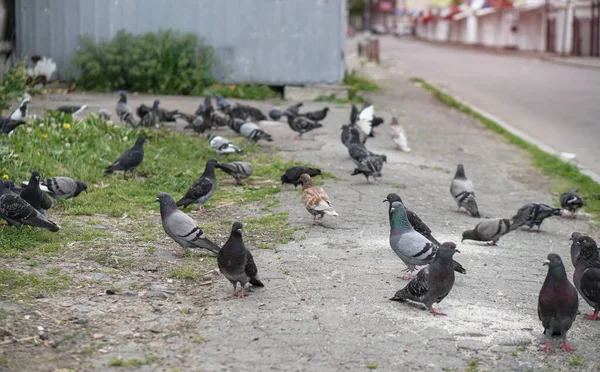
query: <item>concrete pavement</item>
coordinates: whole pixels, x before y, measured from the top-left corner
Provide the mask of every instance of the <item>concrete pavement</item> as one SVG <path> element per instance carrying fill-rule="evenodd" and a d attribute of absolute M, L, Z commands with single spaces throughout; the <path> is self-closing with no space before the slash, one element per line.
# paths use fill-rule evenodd
<path fill-rule="evenodd" d="M 600 156 L 596 149 L 597 141 L 600 137 L 600 106 L 596 103 L 600 95 L 600 70 L 555 63 L 538 59 L 508 54 L 499 54 L 422 42 L 416 40 L 382 37 L 380 41 L 382 64 L 394 73 L 405 77 L 418 76 L 471 104 L 494 115 L 503 121 L 560 152 L 574 153 L 583 165 L 596 173 L 600 173 Z"/>

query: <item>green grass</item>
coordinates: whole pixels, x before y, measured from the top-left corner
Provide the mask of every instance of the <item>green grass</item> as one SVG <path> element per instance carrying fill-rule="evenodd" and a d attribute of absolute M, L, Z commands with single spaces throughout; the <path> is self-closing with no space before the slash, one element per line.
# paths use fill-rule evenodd
<path fill-rule="evenodd" d="M 476 372 L 478 369 L 479 360 L 475 359 L 472 359 L 469 364 L 465 369 L 466 372 Z"/>
<path fill-rule="evenodd" d="M 260 100 L 276 98 L 282 98 L 282 94 L 265 85 L 229 85 L 216 83 L 205 91 L 212 93 L 213 95 L 217 93 L 226 98 L 234 98 L 254 100 Z"/>
<path fill-rule="evenodd" d="M 348 88 L 348 99 L 338 97 L 334 94 L 327 96 L 320 96 L 315 99 L 316 102 L 328 102 L 340 104 L 345 104 L 350 103 L 359 104 L 365 102 L 365 98 L 359 93 L 368 92 L 375 92 L 380 91 L 380 87 L 372 80 L 362 76 L 359 76 L 355 69 L 350 72 L 345 71 L 343 82 Z"/>
<path fill-rule="evenodd" d="M 47 297 L 51 296 L 60 290 L 68 287 L 71 283 L 71 279 L 69 275 L 62 273 L 60 268 L 48 269 L 45 274 L 40 274 L 28 273 L 18 270 L 0 269 L 0 295 L 1 298 L 20 299 L 28 298 L 36 295 L 41 294 Z"/>
<path fill-rule="evenodd" d="M 573 366 L 584 366 L 585 364 L 585 359 L 580 355 L 576 354 L 574 355 L 573 355 L 570 361 L 570 365 Z"/>
<path fill-rule="evenodd" d="M 578 187 L 580 194 L 587 204 L 586 211 L 597 215 L 600 211 L 600 185 L 592 180 L 589 176 L 582 174 L 575 165 L 565 162 L 556 156 L 547 153 L 543 151 L 536 146 L 509 132 L 494 121 L 478 113 L 468 106 L 458 101 L 451 96 L 443 92 L 436 87 L 419 78 L 413 78 L 412 81 L 419 83 L 426 89 L 432 92 L 435 97 L 441 102 L 448 106 L 456 109 L 478 120 L 487 128 L 503 136 L 510 143 L 528 152 L 532 157 L 533 165 L 542 170 L 545 174 L 557 178 L 560 182 L 562 188 L 558 192 L 563 192 L 573 187 Z"/>
<path fill-rule="evenodd" d="M 126 360 L 121 357 L 117 358 L 114 358 L 109 361 L 109 365 L 115 367 L 137 367 L 143 365 L 149 364 L 161 358 L 159 356 L 152 354 L 145 355 L 145 359 L 139 359 L 135 358 Z"/>
<path fill-rule="evenodd" d="M 374 370 L 378 368 L 378 365 L 375 363 L 371 363 L 367 365 L 366 368 L 372 370 Z"/>
<path fill-rule="evenodd" d="M 199 335 L 196 336 L 191 339 L 191 342 L 196 343 L 201 343 L 205 342 L 205 338 L 203 336 Z"/>
<path fill-rule="evenodd" d="M 205 269 L 203 270 L 198 262 L 194 261 L 194 262 L 187 263 L 172 269 L 167 273 L 167 277 L 185 280 L 197 280 L 201 278 L 206 274 L 207 270 Z M 202 267 L 216 266 L 216 257 L 209 256 L 204 259 L 202 263 Z"/>

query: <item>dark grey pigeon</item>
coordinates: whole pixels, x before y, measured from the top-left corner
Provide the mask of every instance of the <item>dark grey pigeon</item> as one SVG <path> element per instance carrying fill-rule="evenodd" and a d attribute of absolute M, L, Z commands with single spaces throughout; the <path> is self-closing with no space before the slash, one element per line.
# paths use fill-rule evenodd
<path fill-rule="evenodd" d="M 416 213 L 406 208 L 405 206 L 406 213 L 409 221 L 414 230 L 422 235 L 437 246 L 441 244 L 431 235 L 431 230 L 420 218 Z M 399 195 L 394 193 L 389 193 L 383 202 L 389 202 L 389 215 L 391 218 L 392 210 L 392 203 L 396 201 L 402 202 L 402 201 Z M 392 220 L 390 217 L 390 228 Z"/>
<path fill-rule="evenodd" d="M 7 117 L 0 115 L 0 134 L 9 134 L 20 125 L 25 124 L 25 120 L 14 120 L 8 117 Z"/>
<path fill-rule="evenodd" d="M 462 233 L 462 238 L 461 242 L 465 240 L 485 241 L 492 242 L 487 245 L 496 245 L 497 241 L 504 235 L 511 231 L 511 223 L 509 219 L 498 219 L 486 219 L 478 223 L 473 230 L 467 230 Z"/>
<path fill-rule="evenodd" d="M 538 350 L 548 352 L 552 350 L 550 346 L 550 340 L 553 335 L 559 335 L 563 340 L 562 348 L 569 353 L 573 351 L 568 345 L 566 339 L 567 333 L 576 317 L 578 310 L 578 299 L 577 292 L 574 286 L 568 281 L 563 263 L 559 255 L 551 253 L 544 264 L 548 266 L 548 270 L 546 278 L 539 294 L 538 305 L 538 316 L 542 323 L 547 341 L 545 346 Z"/>
<path fill-rule="evenodd" d="M 140 125 L 144 127 L 156 127 L 156 128 L 160 127 L 160 121 L 159 107 L 160 101 L 158 100 L 154 100 L 152 108 L 147 111 L 145 110 L 141 110 L 142 107 L 146 107 L 145 105 L 141 105 L 138 109 L 138 116 L 141 118 Z"/>
<path fill-rule="evenodd" d="M 198 108 L 195 113 L 197 115 L 207 114 L 210 116 L 214 111 L 214 107 L 212 104 L 212 95 L 209 93 L 207 93 L 203 102 Z"/>
<path fill-rule="evenodd" d="M 447 315 L 433 309 L 433 304 L 441 302 L 450 292 L 455 282 L 455 277 L 452 257 L 456 252 L 460 253 L 455 244 L 451 242 L 444 242 L 439 248 L 431 264 L 419 271 L 415 278 L 410 281 L 404 288 L 396 292 L 395 296 L 389 300 L 396 301 L 404 301 L 408 300 L 423 303 L 433 315 Z"/>
<path fill-rule="evenodd" d="M 237 184 L 241 185 L 243 179 L 246 179 L 251 176 L 253 172 L 253 168 L 251 163 L 245 162 L 230 162 L 232 163 L 220 164 L 216 164 L 215 167 L 220 169 L 226 173 L 232 176 L 237 182 Z"/>
<path fill-rule="evenodd" d="M 351 140 L 353 136 L 351 132 L 352 127 L 350 125 L 346 124 L 341 127 L 342 132 L 341 133 L 341 141 L 347 148 L 350 144 Z"/>
<path fill-rule="evenodd" d="M 227 114 L 231 112 L 236 106 L 236 104 L 229 100 L 225 99 L 219 94 L 217 93 L 215 96 L 216 102 L 218 107 L 220 111 Z"/>
<path fill-rule="evenodd" d="M 238 118 L 233 118 L 231 119 L 226 119 L 227 121 L 227 125 L 235 132 L 239 134 L 241 134 L 241 128 L 246 122 L 245 120 Z M 223 119 L 218 119 L 221 120 Z"/>
<path fill-rule="evenodd" d="M 363 159 L 369 156 L 379 156 L 383 157 L 385 155 L 378 155 L 371 152 L 360 142 L 360 138 L 358 129 L 354 128 L 350 128 L 350 138 L 347 146 L 349 155 L 357 166 L 360 166 Z"/>
<path fill-rule="evenodd" d="M 457 212 L 459 212 L 462 206 L 471 216 L 479 218 L 480 216 L 475 198 L 474 188 L 472 182 L 466 178 L 463 164 L 458 164 L 456 173 L 451 183 L 450 192 L 458 206 Z"/>
<path fill-rule="evenodd" d="M 278 107 L 273 107 L 269 110 L 268 114 L 270 118 L 271 119 L 277 121 L 284 115 L 284 112 Z"/>
<path fill-rule="evenodd" d="M 131 171 L 132 177 L 134 172 L 134 171 L 144 159 L 144 154 L 143 145 L 146 140 L 142 137 L 139 137 L 136 141 L 133 147 L 129 149 L 117 160 L 106 169 L 104 173 L 107 174 L 112 174 L 116 171 L 124 171 L 124 177 L 126 178 L 127 171 Z"/>
<path fill-rule="evenodd" d="M 84 111 L 87 107 L 86 105 L 62 105 L 55 109 L 56 111 L 64 113 L 71 114 L 74 116 Z"/>
<path fill-rule="evenodd" d="M 298 116 L 288 115 L 288 124 L 291 129 L 299 134 L 295 139 L 301 139 L 303 134 L 318 128 L 322 128 L 322 125 L 311 121 L 304 117 Z"/>
<path fill-rule="evenodd" d="M 52 206 L 52 201 L 49 196 L 40 189 L 40 174 L 37 170 L 33 171 L 29 182 L 25 188 L 20 191 L 20 196 L 38 211 L 43 215 L 46 216 L 47 212 Z"/>
<path fill-rule="evenodd" d="M 574 283 L 579 293 L 583 298 L 594 310 L 593 314 L 586 314 L 585 318 L 591 320 L 598 320 L 600 309 L 600 261 L 598 247 L 595 241 L 590 236 L 580 236 L 577 242 L 580 247 L 580 253 L 577 259 L 577 264 L 573 278 Z"/>
<path fill-rule="evenodd" d="M 200 206 L 200 211 L 205 211 L 203 206 L 212 196 L 217 188 L 217 183 L 214 166 L 219 162 L 214 158 L 212 158 L 207 161 L 203 174 L 193 184 L 186 193 L 176 204 L 179 207 L 186 207 L 194 203 L 201 205 Z"/>
<path fill-rule="evenodd" d="M 202 134 L 207 130 L 212 127 L 211 121 L 205 122 L 203 116 L 188 116 L 180 116 L 189 123 L 183 129 L 192 129 L 195 133 Z"/>
<path fill-rule="evenodd" d="M 405 279 L 411 279 L 416 266 L 426 265 L 432 262 L 437 251 L 437 246 L 420 233 L 416 232 L 410 223 L 403 202 L 396 201 L 391 204 L 390 212 L 390 224 L 391 228 L 389 241 L 392 249 L 408 267 L 409 275 L 402 278 Z M 454 270 L 459 272 L 466 273 L 466 270 L 457 262 L 453 262 Z"/>
<path fill-rule="evenodd" d="M 0 183 L 0 218 L 4 219 L 11 225 L 19 229 L 24 225 L 46 229 L 52 232 L 55 232 L 59 231 L 59 226 L 49 220 L 41 213 L 28 203 L 20 196 L 11 191 L 2 183 Z"/>
<path fill-rule="evenodd" d="M 248 122 L 243 124 L 240 128 L 240 134 L 249 140 L 256 142 L 262 139 L 272 143 L 273 139 L 272 136 L 262 130 L 255 124 L 251 122 Z"/>
<path fill-rule="evenodd" d="M 382 176 L 381 172 L 383 167 L 383 163 L 388 161 L 385 155 L 371 155 L 366 157 L 361 160 L 359 166 L 353 170 L 355 171 L 350 175 L 354 175 L 363 174 L 366 178 L 368 183 L 370 181 L 369 177 L 373 177 L 374 180 L 377 184 Z"/>
<path fill-rule="evenodd" d="M 219 247 L 207 238 L 204 232 L 200 229 L 195 221 L 189 216 L 178 209 L 173 198 L 167 193 L 161 192 L 155 201 L 160 203 L 160 208 L 162 224 L 164 230 L 167 234 L 170 237 L 183 248 L 183 253 L 174 255 L 181 257 L 186 253 L 188 248 L 204 248 L 216 254 L 219 252 Z"/>
<path fill-rule="evenodd" d="M 0 178 L 0 184 L 3 184 L 8 190 L 17 194 L 20 195 L 22 188 L 26 187 L 26 185 L 22 185 L 22 187 L 17 186 L 14 182 Z"/>
<path fill-rule="evenodd" d="M 262 121 L 267 119 L 267 118 L 261 110 L 252 106 L 248 105 L 238 105 L 238 107 L 241 107 L 245 112 L 249 120 L 254 121 Z"/>
<path fill-rule="evenodd" d="M 578 242 L 579 238 L 584 235 L 578 232 L 573 232 L 570 238 L 572 242 L 570 251 L 571 259 L 573 265 L 576 269 L 577 263 L 577 259 L 579 255 L 580 251 L 580 244 L 578 244 Z"/>
<path fill-rule="evenodd" d="M 31 100 L 31 96 L 30 95 L 26 93 L 21 103 L 13 112 L 10 116 L 10 119 L 17 121 L 25 121 L 27 117 L 28 104 Z"/>
<path fill-rule="evenodd" d="M 538 226 L 537 232 L 541 232 L 541 225 L 544 219 L 553 216 L 560 216 L 562 213 L 560 208 L 554 208 L 546 204 L 538 203 L 531 203 L 525 205 L 519 209 L 516 215 L 512 217 L 511 230 L 515 230 L 522 226 L 527 225 L 531 231 L 534 226 Z"/>
<path fill-rule="evenodd" d="M 290 106 L 286 108 L 283 114 L 284 115 L 289 117 L 290 116 L 296 116 L 299 114 L 299 110 L 303 105 L 303 103 L 301 102 Z"/>
<path fill-rule="evenodd" d="M 561 207 L 562 208 L 570 212 L 572 217 L 574 218 L 577 211 L 584 206 L 586 206 L 585 201 L 581 197 L 578 192 L 578 188 L 572 188 L 566 192 L 561 194 L 559 198 Z"/>
<path fill-rule="evenodd" d="M 133 112 L 131 108 L 127 102 L 127 96 L 125 92 L 119 92 L 120 98 L 116 106 L 116 112 L 120 120 L 124 122 L 133 126 L 137 125 Z"/>
<path fill-rule="evenodd" d="M 74 180 L 68 177 L 53 177 L 51 178 L 47 178 L 42 182 L 42 186 L 45 186 L 48 190 L 49 194 L 56 199 L 69 199 L 73 197 L 77 197 L 83 191 L 87 192 L 88 185 L 84 182 Z"/>
<path fill-rule="evenodd" d="M 321 110 L 318 110 L 299 114 L 299 116 L 303 116 L 315 122 L 318 122 L 324 120 L 330 108 L 326 107 Z"/>
<path fill-rule="evenodd" d="M 320 169 L 311 168 L 303 166 L 295 166 L 287 169 L 284 175 L 281 176 L 282 184 L 293 184 L 295 188 L 303 183 L 300 180 L 300 176 L 305 173 L 309 175 L 311 178 L 322 174 Z"/>
<path fill-rule="evenodd" d="M 244 297 L 244 287 L 248 282 L 254 286 L 264 287 L 258 276 L 258 271 L 253 259 L 251 252 L 246 249 L 242 235 L 242 230 L 243 226 L 241 222 L 234 222 L 232 229 L 231 234 L 228 240 L 222 247 L 217 256 L 217 263 L 222 274 L 230 281 L 234 288 L 233 296 L 239 295 L 240 299 Z M 239 293 L 237 290 L 237 282 L 241 283 Z"/>

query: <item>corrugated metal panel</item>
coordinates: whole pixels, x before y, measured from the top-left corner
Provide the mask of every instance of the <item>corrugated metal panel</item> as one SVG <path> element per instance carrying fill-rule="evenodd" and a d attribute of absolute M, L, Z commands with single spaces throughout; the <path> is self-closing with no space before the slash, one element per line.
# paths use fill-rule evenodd
<path fill-rule="evenodd" d="M 343 76 L 344 66 L 345 0 L 89 0 L 16 0 L 17 54 L 21 56 L 40 55 L 52 58 L 63 75 L 69 75 L 74 72 L 71 62 L 77 48 L 80 35 L 90 34 L 96 41 L 109 40 L 121 29 L 136 33 L 170 29 L 194 33 L 205 38 L 207 44 L 212 45 L 221 63 L 214 71 L 218 80 L 230 83 L 255 83 L 277 85 L 324 83 L 339 83 Z"/>

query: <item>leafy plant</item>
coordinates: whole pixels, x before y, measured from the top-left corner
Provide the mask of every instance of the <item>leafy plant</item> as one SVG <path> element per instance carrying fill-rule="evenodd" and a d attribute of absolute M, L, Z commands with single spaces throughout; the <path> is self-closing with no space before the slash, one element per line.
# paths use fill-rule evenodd
<path fill-rule="evenodd" d="M 80 68 L 80 74 L 78 84 L 85 89 L 96 91 L 111 91 L 121 89 L 142 92 L 166 94 L 200 95 L 213 81 L 210 70 L 216 61 L 213 49 L 192 33 L 183 34 L 170 30 L 137 35 L 121 30 L 108 42 L 95 43 L 90 36 L 83 36 L 80 41 L 80 49 L 74 58 L 74 64 Z"/>
<path fill-rule="evenodd" d="M 272 98 L 281 98 L 281 94 L 268 86 L 262 85 L 232 85 L 214 84 L 207 90 L 213 94 L 217 93 L 226 98 L 234 98 L 249 99 L 260 100 Z"/>
<path fill-rule="evenodd" d="M 6 71 L 0 84 L 0 111 L 9 109 L 11 100 L 20 99 L 27 90 L 27 86 L 26 84 L 27 80 L 26 65 L 24 61 L 18 61 L 18 62 L 7 71 Z"/>

